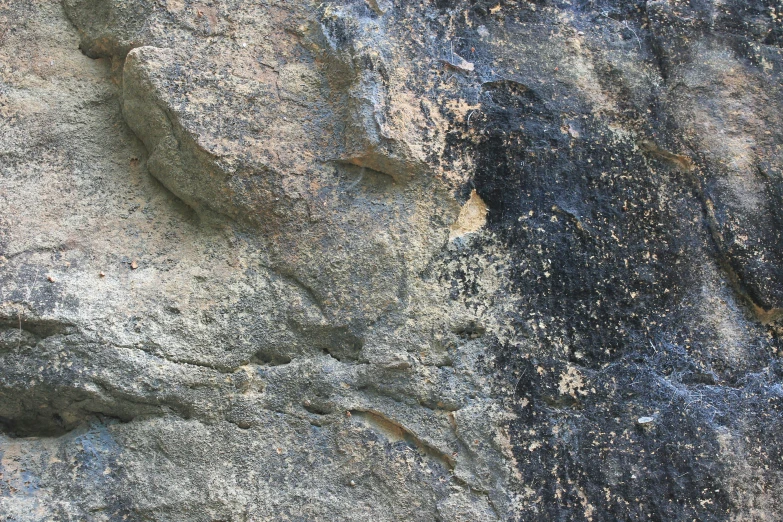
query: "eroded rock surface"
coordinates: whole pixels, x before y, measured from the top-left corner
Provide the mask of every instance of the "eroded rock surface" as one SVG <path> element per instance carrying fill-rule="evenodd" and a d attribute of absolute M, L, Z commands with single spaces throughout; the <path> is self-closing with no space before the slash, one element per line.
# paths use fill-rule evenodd
<path fill-rule="evenodd" d="M 0 1 L 0 514 L 9 520 L 776 520 L 783 512 L 783 369 L 779 341 L 783 304 L 782 5 L 772 0 L 457 2 L 345 1 L 336 3 L 166 0 Z"/>

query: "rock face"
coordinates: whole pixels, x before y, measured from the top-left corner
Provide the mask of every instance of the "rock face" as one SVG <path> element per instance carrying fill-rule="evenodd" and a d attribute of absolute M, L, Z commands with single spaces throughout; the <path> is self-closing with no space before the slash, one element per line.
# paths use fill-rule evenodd
<path fill-rule="evenodd" d="M 246 0 L 0 0 L 0 519 L 18 521 L 85 520 L 247 521 L 256 520 L 778 520 L 783 514 L 783 159 L 783 4 L 775 0 L 348 1 L 335 3 Z"/>

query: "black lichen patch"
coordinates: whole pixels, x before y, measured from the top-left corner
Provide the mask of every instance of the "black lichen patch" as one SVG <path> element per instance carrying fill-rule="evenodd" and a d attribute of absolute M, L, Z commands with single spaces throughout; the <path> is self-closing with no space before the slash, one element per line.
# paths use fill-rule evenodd
<path fill-rule="evenodd" d="M 495 70 L 474 98 L 480 106 L 448 136 L 444 160 L 468 157 L 475 169 L 461 196 L 475 190 L 489 208 L 487 231 L 472 238 L 469 249 L 450 251 L 452 296 L 478 311 L 487 298 L 481 282 L 487 264 L 498 261 L 506 287 L 492 291 L 492 301 L 516 304 L 504 308 L 503 324 L 513 326 L 516 340 L 497 342 L 490 331 L 480 340 L 490 346 L 498 394 L 516 415 L 507 427 L 524 490 L 519 520 L 724 520 L 746 509 L 751 497 L 780 490 L 781 444 L 767 436 L 783 429 L 781 377 L 776 342 L 741 304 L 726 304 L 726 299 L 744 303 L 731 279 L 733 274 L 766 274 L 753 265 L 760 249 L 744 258 L 715 239 L 710 194 L 722 182 L 704 170 L 705 159 L 682 144 L 676 109 L 657 88 L 639 89 L 624 80 L 628 75 L 594 41 L 594 75 L 603 96 L 612 101 L 610 117 L 591 107 L 589 96 L 563 88 L 551 64 L 534 56 L 514 69 Z M 693 2 L 687 9 L 671 10 L 663 4 L 604 2 L 542 2 L 538 5 L 572 11 L 584 42 L 605 37 L 606 30 L 629 30 L 641 57 L 666 77 L 695 58 L 687 39 L 708 38 L 712 30 L 702 15 L 712 8 L 705 2 Z M 531 31 L 514 21 L 531 15 L 501 3 L 502 16 L 485 23 L 511 47 L 515 41 L 529 41 Z M 741 355 L 732 355 L 720 323 L 720 306 L 746 334 Z M 650 137 L 676 152 L 651 154 L 638 143 Z M 495 55 L 493 64 L 512 61 L 511 52 L 499 46 L 478 51 Z M 765 243 L 768 251 L 776 249 L 778 227 L 765 220 L 759 229 L 773 231 Z M 552 35 L 565 30 L 540 15 Z M 744 492 L 743 480 L 760 484 L 754 493 Z M 732 208 L 716 209 L 718 223 Z M 723 266 L 726 258 L 734 259 L 736 268 Z M 765 212 L 771 221 L 777 214 L 772 207 Z M 779 195 L 770 193 L 766 201 L 777 201 Z M 774 277 L 764 287 L 769 294 Z"/>
<path fill-rule="evenodd" d="M 781 370 L 779 363 L 748 377 L 736 387 L 715 386 L 709 368 L 704 368 L 681 347 L 668 344 L 649 354 L 631 353 L 597 371 L 551 359 L 521 359 L 515 348 L 495 346 L 497 370 L 517 386 L 506 404 L 518 415 L 509 428 L 516 458 L 530 497 L 518 519 L 545 518 L 643 520 L 724 520 L 735 511 L 739 485 L 737 461 L 745 461 L 751 469 L 768 469 L 754 474 L 759 491 L 774 490 L 777 478 L 769 463 L 779 462 L 783 449 L 770 433 L 778 433 L 783 423 L 783 391 L 780 386 Z"/>
<path fill-rule="evenodd" d="M 473 184 L 489 208 L 489 228 L 510 248 L 514 262 L 507 272 L 515 293 L 530 297 L 529 325 L 543 346 L 567 348 L 571 354 L 582 353 L 582 365 L 610 361 L 628 347 L 642 343 L 650 331 L 657 330 L 689 287 L 692 275 L 685 259 L 705 242 L 701 228 L 687 226 L 700 217 L 701 207 L 687 183 L 672 183 L 669 173 L 652 170 L 632 143 L 612 141 L 610 130 L 590 117 L 565 118 L 542 102 L 533 92 L 521 84 L 505 81 L 484 85 L 490 101 L 484 102 L 481 113 L 474 116 L 477 127 L 483 129 L 473 148 L 477 167 Z"/>

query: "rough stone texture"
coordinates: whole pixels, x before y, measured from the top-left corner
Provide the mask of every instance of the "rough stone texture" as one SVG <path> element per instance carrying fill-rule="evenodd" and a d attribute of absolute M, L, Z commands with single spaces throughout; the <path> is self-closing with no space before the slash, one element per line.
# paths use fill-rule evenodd
<path fill-rule="evenodd" d="M 348 1 L 336 3 L 246 0 L 0 0 L 0 518 L 15 521 L 82 520 L 248 521 L 253 520 L 779 520 L 783 514 L 783 351 L 783 4 L 776 0 Z"/>

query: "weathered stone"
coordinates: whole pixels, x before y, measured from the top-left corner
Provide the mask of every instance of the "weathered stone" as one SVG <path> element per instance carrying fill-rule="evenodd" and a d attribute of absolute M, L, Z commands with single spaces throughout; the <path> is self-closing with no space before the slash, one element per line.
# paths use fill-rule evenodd
<path fill-rule="evenodd" d="M 0 1 L 0 514 L 10 520 L 773 520 L 783 511 L 781 312 L 783 305 L 782 6 L 774 0 L 461 2 L 346 1 L 342 3 L 148 0 Z"/>

